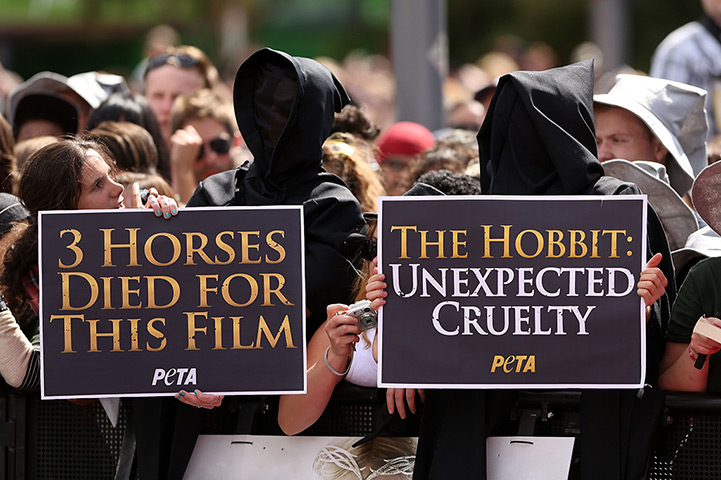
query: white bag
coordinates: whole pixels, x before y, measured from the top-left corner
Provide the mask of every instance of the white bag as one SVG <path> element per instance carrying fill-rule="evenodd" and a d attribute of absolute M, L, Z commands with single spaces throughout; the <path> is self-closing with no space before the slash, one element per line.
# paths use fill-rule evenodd
<path fill-rule="evenodd" d="M 569 472 L 575 437 L 487 437 L 487 480 L 567 480 Z"/>

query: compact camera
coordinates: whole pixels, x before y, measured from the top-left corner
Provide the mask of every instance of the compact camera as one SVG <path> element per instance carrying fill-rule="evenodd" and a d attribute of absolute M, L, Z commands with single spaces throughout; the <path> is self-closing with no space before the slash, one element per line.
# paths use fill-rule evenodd
<path fill-rule="evenodd" d="M 361 331 L 364 331 L 377 326 L 378 320 L 376 311 L 370 306 L 371 302 L 368 300 L 362 300 L 349 306 L 349 308 L 345 313 L 346 315 L 354 317 L 358 319 L 358 325 Z"/>
<path fill-rule="evenodd" d="M 143 206 L 145 206 L 149 198 L 150 193 L 148 189 L 143 189 L 139 192 L 140 194 L 140 198 L 142 207 Z"/>

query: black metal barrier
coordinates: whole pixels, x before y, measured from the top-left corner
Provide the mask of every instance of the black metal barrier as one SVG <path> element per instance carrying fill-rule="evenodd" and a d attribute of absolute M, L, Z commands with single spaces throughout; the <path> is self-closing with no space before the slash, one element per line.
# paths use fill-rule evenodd
<path fill-rule="evenodd" d="M 132 458 L 120 453 L 134 441 L 128 409 L 122 405 L 117 426 L 111 425 L 101 405 L 97 402 L 83 406 L 64 401 L 41 401 L 37 394 L 11 393 L 0 394 L 0 470 L 6 479 L 102 480 L 138 478 L 131 466 Z M 721 479 L 721 398 L 703 394 L 672 393 L 666 397 L 666 411 L 655 447 L 649 474 L 649 479 Z M 323 436 L 415 436 L 418 432 L 418 418 L 401 422 L 386 413 L 384 391 L 341 384 L 321 419 L 303 434 Z M 580 393 L 572 391 L 522 391 L 512 415 L 517 422 L 519 435 L 530 433 L 541 436 L 579 436 L 581 428 L 579 414 Z M 202 434 L 250 434 L 267 435 L 282 434 L 276 424 L 277 397 L 227 397 L 222 407 L 208 413 Z"/>

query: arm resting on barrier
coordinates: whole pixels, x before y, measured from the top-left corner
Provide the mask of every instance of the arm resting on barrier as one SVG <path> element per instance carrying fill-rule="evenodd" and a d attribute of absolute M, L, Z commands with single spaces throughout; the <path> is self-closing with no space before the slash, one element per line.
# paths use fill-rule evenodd
<path fill-rule="evenodd" d="M 360 332 L 356 318 L 342 314 L 348 307 L 344 305 L 334 304 L 327 307 L 327 320 L 313 335 L 308 345 L 307 393 L 300 395 L 280 395 L 278 411 L 278 422 L 282 430 L 289 435 L 297 434 L 314 424 L 323 413 L 330 399 L 334 389 L 343 379 L 350 363 L 355 343 L 360 340 Z"/>

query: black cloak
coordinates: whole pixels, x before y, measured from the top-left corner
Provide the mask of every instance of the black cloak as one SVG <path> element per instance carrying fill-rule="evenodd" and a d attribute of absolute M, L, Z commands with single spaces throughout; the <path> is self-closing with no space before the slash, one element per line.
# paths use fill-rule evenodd
<path fill-rule="evenodd" d="M 251 55 L 238 69 L 234 86 L 234 106 L 239 129 L 255 160 L 238 168 L 208 177 L 199 184 L 186 206 L 223 206 L 302 205 L 304 220 L 306 280 L 306 305 L 313 315 L 308 321 L 306 332 L 309 337 L 326 318 L 326 306 L 331 303 L 352 303 L 352 291 L 358 272 L 354 263 L 357 250 L 364 238 L 365 223 L 359 204 L 340 178 L 325 172 L 321 165 L 323 143 L 330 132 L 334 116 L 350 100 L 344 88 L 328 69 L 312 59 L 293 57 L 285 53 L 264 48 Z M 173 479 L 182 478 L 202 425 L 203 411 L 181 403 L 174 399 L 142 398 L 133 401 L 137 436 L 138 465 L 141 478 Z M 256 410 L 245 405 L 243 410 L 251 418 Z M 251 404 L 254 397 L 244 397 Z"/>
<path fill-rule="evenodd" d="M 603 167 L 597 159 L 593 110 L 593 63 L 589 61 L 540 72 L 514 72 L 501 78 L 478 136 L 481 168 L 481 183 L 484 194 L 503 195 L 593 195 L 640 194 L 638 187 L 604 175 Z M 453 390 L 434 390 L 426 392 L 414 475 L 414 479 L 486 478 L 485 438 L 498 433 L 513 404 L 514 391 Z M 581 392 L 580 476 L 582 480 L 640 478 L 645 470 L 650 452 L 655 421 L 661 410 L 663 395 L 648 387 L 642 395 L 636 390 L 598 390 Z M 647 325 L 647 383 L 655 383 L 664 346 L 663 338 L 675 292 L 673 269 L 669 248 L 659 219 L 649 206 L 647 231 L 649 254 L 660 252 L 664 256 L 660 266 L 669 281 L 666 295 L 652 306 L 652 316 Z"/>
<path fill-rule="evenodd" d="M 316 321 L 309 321 L 308 332 L 309 336 L 326 318 L 325 306 L 332 303 L 352 303 L 352 288 L 357 277 L 356 252 L 363 239 L 365 224 L 359 204 L 341 179 L 322 168 L 322 145 L 330 133 L 335 113 L 349 102 L 349 97 L 340 83 L 329 70 L 314 60 L 296 57 L 264 47 L 252 55 L 239 67 L 234 84 L 234 106 L 239 129 L 254 158 L 253 162 L 232 170 L 211 176 L 201 182 L 186 206 L 265 205 L 303 205 L 306 257 L 306 304 Z"/>

